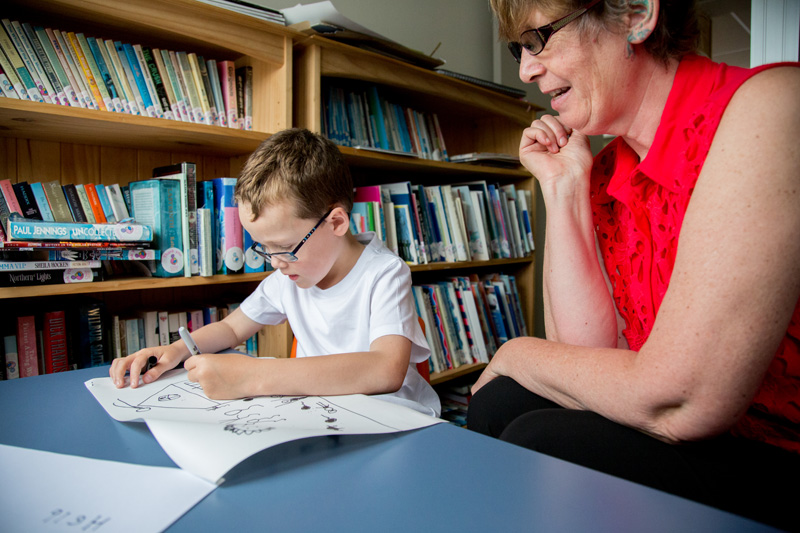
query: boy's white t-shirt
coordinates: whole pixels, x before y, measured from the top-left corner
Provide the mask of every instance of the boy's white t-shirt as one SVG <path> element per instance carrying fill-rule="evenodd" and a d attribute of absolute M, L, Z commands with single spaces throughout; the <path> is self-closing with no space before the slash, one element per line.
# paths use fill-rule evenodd
<path fill-rule="evenodd" d="M 249 318 L 257 323 L 275 325 L 287 320 L 297 340 L 297 357 L 302 357 L 368 351 L 372 342 L 385 335 L 401 335 L 412 341 L 410 362 L 403 385 L 397 392 L 372 397 L 408 406 L 429 415 L 439 417 L 441 408 L 438 395 L 416 369 L 416 363 L 426 361 L 431 354 L 419 323 L 411 290 L 411 275 L 408 266 L 395 254 L 388 250 L 372 231 L 355 236 L 358 241 L 366 245 L 354 267 L 339 283 L 325 290 L 316 287 L 302 289 L 279 271 L 275 271 L 264 279 L 255 291 L 242 302 L 240 308 Z"/>

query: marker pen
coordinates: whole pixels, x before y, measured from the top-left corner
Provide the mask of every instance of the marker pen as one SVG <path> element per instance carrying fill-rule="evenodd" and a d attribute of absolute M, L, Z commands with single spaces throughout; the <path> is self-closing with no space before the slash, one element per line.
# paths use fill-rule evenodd
<path fill-rule="evenodd" d="M 179 327 L 179 334 L 189 350 L 191 355 L 198 355 L 201 353 L 198 347 L 192 338 L 190 334 L 184 327 Z"/>

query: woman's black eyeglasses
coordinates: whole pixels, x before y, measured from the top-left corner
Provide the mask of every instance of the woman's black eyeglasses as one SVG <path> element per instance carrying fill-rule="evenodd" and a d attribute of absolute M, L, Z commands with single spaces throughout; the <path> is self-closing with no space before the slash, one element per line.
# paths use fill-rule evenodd
<path fill-rule="evenodd" d="M 272 253 L 266 252 L 261 244 L 256 242 L 251 245 L 250 250 L 263 257 L 268 262 L 272 263 L 273 257 L 276 257 L 287 263 L 292 263 L 298 260 L 297 256 L 295 255 L 303 245 L 332 212 L 332 209 L 327 212 L 322 217 L 296 247 L 290 252 L 280 252 Z"/>
<path fill-rule="evenodd" d="M 537 55 L 543 51 L 549 39 L 558 31 L 587 12 L 587 11 L 600 2 L 600 0 L 594 0 L 587 5 L 551 23 L 541 27 L 527 30 L 521 34 L 519 42 L 509 42 L 508 47 L 512 55 L 518 63 L 520 63 L 523 49 L 532 55 Z"/>

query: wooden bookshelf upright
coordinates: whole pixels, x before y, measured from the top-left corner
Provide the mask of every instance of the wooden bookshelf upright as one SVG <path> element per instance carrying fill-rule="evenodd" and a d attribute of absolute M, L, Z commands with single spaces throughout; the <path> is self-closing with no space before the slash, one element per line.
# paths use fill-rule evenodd
<path fill-rule="evenodd" d="M 57 29 L 165 49 L 191 51 L 216 60 L 234 60 L 237 67 L 247 65 L 254 69 L 253 131 L 249 131 L 4 98 L 0 100 L 0 173 L 13 182 L 59 180 L 63 183 L 125 183 L 150 177 L 153 168 L 183 161 L 197 162 L 198 181 L 237 175 L 246 157 L 269 135 L 292 125 L 292 56 L 294 32 L 282 26 L 191 0 L 8 0 L 3 3 L 3 17 Z M 17 309 L 73 309 L 79 299 L 88 296 L 104 301 L 109 313 L 134 313 L 140 309 L 170 308 L 223 300 L 240 301 L 264 278 L 264 273 L 190 278 L 140 278 L 71 285 L 0 288 L 3 322 L 17 314 Z M 292 339 L 287 327 L 277 327 L 271 346 L 261 346 L 261 354 L 288 354 Z"/>
<path fill-rule="evenodd" d="M 533 119 L 537 110 L 532 104 L 462 81 L 379 54 L 316 36 L 307 36 L 297 41 L 294 57 L 294 124 L 318 132 L 323 132 L 322 108 L 325 82 L 331 80 L 348 80 L 377 85 L 383 91 L 417 110 L 437 113 L 449 155 L 478 152 L 517 154 L 521 132 Z M 509 169 L 418 159 L 345 147 L 340 147 L 352 170 L 357 185 L 370 185 L 404 181 L 432 185 L 482 180 L 515 186 L 535 193 L 533 178 L 522 168 Z M 516 276 L 522 304 L 522 313 L 531 332 L 534 324 L 534 255 L 523 258 L 474 262 L 436 263 L 411 266 L 414 283 L 473 273 L 502 272 Z M 436 384 L 482 369 L 485 365 L 473 364 L 431 375 L 431 382 Z"/>

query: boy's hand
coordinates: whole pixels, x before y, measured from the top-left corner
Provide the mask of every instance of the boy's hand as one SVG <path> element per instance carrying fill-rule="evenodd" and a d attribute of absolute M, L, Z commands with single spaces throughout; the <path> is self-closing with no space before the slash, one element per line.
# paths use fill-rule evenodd
<path fill-rule="evenodd" d="M 140 375 L 144 384 L 152 383 L 166 371 L 175 367 L 180 362 L 180 358 L 171 356 L 165 345 L 151 348 L 146 348 L 125 357 L 113 359 L 109 372 L 110 377 L 117 388 L 122 388 L 126 386 L 126 373 L 130 374 L 130 388 L 138 388 Z M 154 355 L 157 359 L 157 364 L 144 373 L 148 359 Z"/>
<path fill-rule="evenodd" d="M 253 365 L 258 363 L 255 358 L 242 354 L 202 354 L 188 358 L 184 363 L 184 367 L 188 372 L 188 380 L 199 383 L 208 398 L 220 400 L 231 399 L 237 399 L 253 395 L 253 388 L 247 384 L 255 373 Z"/>

